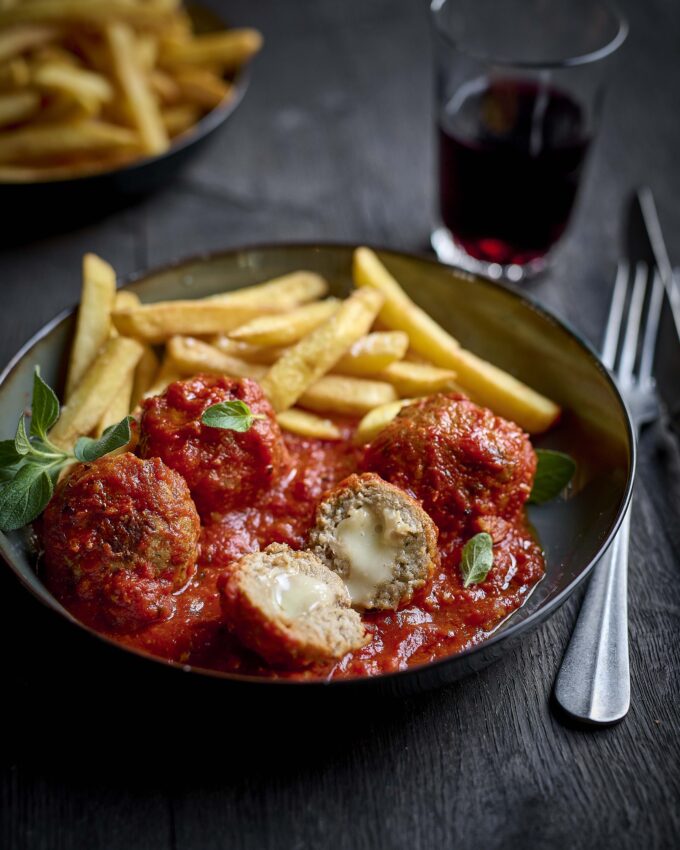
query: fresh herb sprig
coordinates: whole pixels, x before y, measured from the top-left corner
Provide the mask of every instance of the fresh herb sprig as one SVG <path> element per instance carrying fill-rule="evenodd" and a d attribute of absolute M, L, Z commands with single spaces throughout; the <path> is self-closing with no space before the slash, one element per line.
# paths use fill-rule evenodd
<path fill-rule="evenodd" d="M 536 453 L 538 461 L 532 491 L 529 498 L 529 503 L 541 504 L 558 497 L 571 481 L 576 471 L 577 466 L 575 460 L 568 454 L 553 450 L 537 449 Z"/>
<path fill-rule="evenodd" d="M 464 587 L 483 582 L 493 566 L 493 541 L 491 535 L 485 532 L 480 532 L 467 541 L 462 550 L 460 566 Z"/>
<path fill-rule="evenodd" d="M 217 403 L 205 409 L 201 417 L 201 422 L 210 427 L 241 432 L 247 432 L 252 426 L 255 420 L 261 420 L 267 417 L 263 414 L 253 414 L 247 404 L 239 399 Z"/>
<path fill-rule="evenodd" d="M 128 416 L 106 429 L 98 439 L 83 437 L 78 439 L 72 452 L 64 451 L 49 440 L 48 434 L 60 416 L 60 405 L 55 393 L 42 378 L 37 366 L 34 375 L 30 425 L 27 431 L 25 413 L 21 414 L 14 439 L 0 441 L 0 530 L 7 531 L 17 529 L 31 522 L 44 510 L 52 495 L 61 470 L 76 461 L 93 461 L 130 443 L 132 417 Z"/>

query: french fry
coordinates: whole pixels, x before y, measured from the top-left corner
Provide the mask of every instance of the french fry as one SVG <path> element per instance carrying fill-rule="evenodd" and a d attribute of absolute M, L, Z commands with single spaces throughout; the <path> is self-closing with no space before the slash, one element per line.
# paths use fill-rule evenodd
<path fill-rule="evenodd" d="M 187 376 L 191 376 L 201 372 L 205 372 L 239 378 L 252 378 L 258 380 L 262 379 L 268 370 L 264 366 L 247 362 L 223 353 L 208 344 L 194 338 L 182 336 L 175 336 L 170 339 L 166 349 L 167 355 L 177 371 Z"/>
<path fill-rule="evenodd" d="M 141 138 L 144 149 L 148 154 L 159 154 L 169 147 L 169 138 L 162 121 L 158 104 L 149 87 L 147 80 L 136 53 L 136 36 L 132 29 L 125 23 L 118 21 L 107 25 L 106 30 L 107 42 L 111 51 L 114 70 Z"/>
<path fill-rule="evenodd" d="M 263 38 L 257 30 L 244 28 L 195 36 L 187 40 L 168 43 L 163 46 L 159 59 L 160 65 L 217 65 L 225 71 L 233 71 L 251 59 L 261 49 Z"/>
<path fill-rule="evenodd" d="M 144 346 L 143 352 L 137 365 L 135 370 L 130 399 L 130 410 L 134 410 L 152 386 L 159 373 L 160 367 L 160 363 L 158 357 L 150 346 Z"/>
<path fill-rule="evenodd" d="M 23 122 L 31 118 L 40 109 L 41 103 L 41 98 L 39 93 L 33 90 L 27 89 L 14 92 L 4 93 L 0 93 L 0 127 L 5 127 L 14 124 Z"/>
<path fill-rule="evenodd" d="M 80 435 L 89 434 L 98 424 L 125 382 L 127 375 L 133 372 L 143 352 L 142 346 L 137 341 L 118 336 L 107 340 L 102 350 L 85 374 L 62 411 L 59 419 L 50 434 L 50 438 L 58 447 L 70 447 Z"/>
<path fill-rule="evenodd" d="M 328 320 L 304 337 L 281 356 L 271 368 L 262 381 L 262 387 L 277 413 L 294 405 L 307 389 L 332 368 L 349 347 L 369 330 L 384 300 L 380 294 L 372 290 L 355 291 Z"/>
<path fill-rule="evenodd" d="M 456 372 L 426 364 L 403 361 L 394 363 L 375 375 L 375 377 L 391 383 L 401 397 L 422 396 L 444 391 L 462 391 L 456 381 Z"/>
<path fill-rule="evenodd" d="M 24 57 L 18 57 L 9 61 L 4 64 L 0 64 L 0 86 L 4 88 L 21 88 L 28 85 L 30 81 L 31 73 L 28 63 Z"/>
<path fill-rule="evenodd" d="M 271 365 L 279 358 L 285 349 L 275 347 L 257 346 L 231 339 L 225 335 L 219 334 L 212 337 L 208 340 L 213 346 L 224 353 L 250 362 Z"/>
<path fill-rule="evenodd" d="M 37 126 L 27 126 L 0 134 L 0 162 L 21 162 L 50 155 L 61 155 L 79 152 L 86 153 L 127 148 L 135 149 L 138 145 L 138 137 L 134 132 L 125 128 L 95 121 L 81 121 Z"/>
<path fill-rule="evenodd" d="M 375 407 L 397 400 L 397 394 L 393 386 L 385 382 L 329 374 L 321 378 L 304 392 L 299 400 L 300 406 L 316 411 L 329 412 L 352 416 L 362 416 Z"/>
<path fill-rule="evenodd" d="M 177 70 L 173 76 L 173 80 L 179 92 L 181 99 L 198 105 L 209 110 L 214 108 L 231 95 L 232 91 L 232 86 L 213 73 L 203 68 L 195 67 L 188 67 Z"/>
<path fill-rule="evenodd" d="M 191 104 L 178 104 L 161 110 L 161 117 L 167 132 L 172 138 L 188 130 L 196 124 L 200 118 L 202 113 L 199 107 Z"/>
<path fill-rule="evenodd" d="M 79 100 L 94 101 L 98 103 L 107 102 L 113 98 L 114 90 L 110 82 L 102 75 L 94 72 L 60 63 L 51 62 L 40 65 L 34 72 L 33 77 L 34 84 L 44 89 L 62 91 Z"/>
<path fill-rule="evenodd" d="M 341 432 L 332 421 L 298 408 L 291 408 L 278 414 L 277 419 L 281 428 L 286 431 L 310 438 L 330 440 L 338 440 L 342 438 Z"/>
<path fill-rule="evenodd" d="M 134 371 L 130 370 L 125 376 L 124 381 L 101 418 L 95 429 L 96 436 L 100 436 L 109 426 L 116 424 L 129 414 L 131 409 L 131 397 L 134 379 Z"/>
<path fill-rule="evenodd" d="M 24 25 L 6 28 L 0 32 L 0 64 L 25 52 L 54 41 L 59 35 L 58 27 L 39 25 Z"/>
<path fill-rule="evenodd" d="M 143 399 L 162 394 L 169 385 L 185 377 L 176 367 L 170 358 L 166 355 L 152 383 L 143 395 Z"/>
<path fill-rule="evenodd" d="M 216 301 L 237 306 L 248 306 L 257 308 L 262 312 L 279 312 L 322 297 L 328 293 L 328 282 L 317 273 L 301 270 L 258 284 L 234 291 L 221 293 L 207 297 L 204 301 Z"/>
<path fill-rule="evenodd" d="M 397 415 L 401 409 L 414 401 L 414 399 L 400 399 L 400 400 L 387 403 L 374 408 L 365 414 L 358 425 L 353 438 L 353 442 L 357 445 L 363 445 L 372 441 Z"/>
<path fill-rule="evenodd" d="M 286 346 L 296 342 L 330 318 L 338 309 L 341 302 L 337 299 L 333 298 L 321 302 L 304 305 L 293 309 L 285 313 L 260 316 L 235 329 L 229 333 L 229 337 L 234 340 L 261 346 Z"/>
<path fill-rule="evenodd" d="M 68 369 L 65 392 L 65 399 L 67 403 L 78 385 L 80 384 L 101 348 L 109 337 L 111 329 L 111 313 L 116 295 L 116 277 L 114 269 L 107 263 L 96 255 L 91 253 L 84 256 L 82 269 L 83 281 L 80 305 L 77 317 L 75 335 Z"/>
<path fill-rule="evenodd" d="M 156 68 L 149 75 L 149 84 L 151 89 L 163 105 L 175 105 L 180 100 L 181 94 L 180 89 L 176 82 L 168 73 Z"/>
<path fill-rule="evenodd" d="M 143 304 L 133 308 L 113 311 L 113 320 L 120 333 L 150 344 L 160 343 L 176 335 L 204 335 L 226 332 L 249 320 L 263 311 L 252 306 L 243 306 L 204 300 L 179 300 L 148 304 Z"/>
<path fill-rule="evenodd" d="M 162 28 L 168 19 L 169 5 L 155 0 L 141 4 L 131 0 L 106 0 L 106 2 L 93 2 L 93 0 L 31 0 L 0 12 L 0 27 L 18 23 L 100 23 L 113 20 L 123 20 L 137 25 Z"/>
<path fill-rule="evenodd" d="M 333 371 L 342 374 L 361 376 L 375 375 L 393 363 L 402 359 L 406 354 L 409 343 L 408 335 L 401 331 L 378 331 L 368 334 L 356 341 L 335 366 Z"/>
<path fill-rule="evenodd" d="M 500 415 L 512 420 L 531 433 L 538 433 L 547 429 L 559 418 L 560 410 L 556 404 L 497 367 L 462 349 L 459 343 L 410 299 L 374 253 L 369 248 L 359 248 L 354 252 L 353 273 L 356 286 L 378 290 L 386 299 L 379 317 L 386 326 L 408 332 L 413 350 L 425 356 L 436 365 L 457 372 L 457 381 L 474 400 L 490 408 Z"/>
<path fill-rule="evenodd" d="M 121 289 L 116 292 L 114 306 L 114 310 L 121 310 L 133 309 L 141 304 L 141 302 L 138 295 L 129 289 Z"/>

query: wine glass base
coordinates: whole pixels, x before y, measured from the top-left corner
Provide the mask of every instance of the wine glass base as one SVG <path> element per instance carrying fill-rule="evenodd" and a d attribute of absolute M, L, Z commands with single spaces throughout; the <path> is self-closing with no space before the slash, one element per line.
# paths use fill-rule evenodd
<path fill-rule="evenodd" d="M 432 248 L 441 262 L 458 267 L 473 274 L 480 274 L 496 280 L 503 280 L 515 283 L 526 281 L 543 271 L 547 265 L 547 256 L 535 259 L 524 265 L 514 264 L 504 264 L 483 261 L 471 256 L 456 242 L 451 233 L 445 226 L 438 226 L 431 234 L 430 240 Z"/>

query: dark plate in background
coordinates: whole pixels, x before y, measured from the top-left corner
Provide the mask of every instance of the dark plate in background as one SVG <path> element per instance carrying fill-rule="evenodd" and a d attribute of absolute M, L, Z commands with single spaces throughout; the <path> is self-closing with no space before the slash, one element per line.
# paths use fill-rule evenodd
<path fill-rule="evenodd" d="M 143 158 L 117 168 L 60 179 L 26 182 L 0 182 L 0 208 L 11 213 L 6 215 L 0 235 L 0 244 L 14 244 L 54 233 L 64 232 L 120 209 L 167 185 L 203 147 L 219 128 L 223 126 L 235 111 L 245 95 L 249 84 L 249 70 L 246 64 L 233 79 L 233 91 L 230 99 L 211 110 L 194 126 L 177 137 L 166 151 L 159 155 Z M 190 6 L 189 10 L 196 32 L 211 32 L 227 28 L 227 24 L 211 11 L 201 6 Z"/>
<path fill-rule="evenodd" d="M 528 509 L 546 553 L 547 572 L 524 606 L 501 625 L 485 642 L 460 654 L 402 672 L 370 678 L 324 682 L 273 681 L 193 669 L 158 660 L 143 662 L 149 677 L 165 666 L 190 673 L 183 681 L 196 688 L 201 683 L 217 691 L 236 685 L 246 689 L 276 688 L 280 694 L 358 688 L 404 693 L 448 683 L 495 660 L 558 608 L 589 572 L 611 541 L 630 496 L 635 464 L 635 446 L 627 411 L 609 375 L 591 349 L 561 322 L 521 295 L 488 280 L 469 276 L 433 261 L 391 251 L 378 251 L 380 257 L 414 300 L 473 351 L 504 368 L 563 406 L 564 419 L 551 433 L 534 439 L 534 445 L 561 449 L 576 455 L 580 471 L 570 499 Z M 192 259 L 141 275 L 129 285 L 144 301 L 199 297 L 248 285 L 300 269 L 314 270 L 328 278 L 333 294 L 345 296 L 351 287 L 352 246 L 299 246 L 291 245 L 244 249 Z M 70 311 L 56 318 L 23 347 L 0 377 L 0 437 L 9 437 L 15 431 L 18 412 L 30 401 L 34 366 L 40 365 L 44 378 L 60 390 L 74 325 L 74 312 Z M 41 584 L 22 532 L 0 535 L 0 550 L 19 580 L 48 607 L 90 634 L 96 634 L 73 619 Z M 117 646 L 117 654 L 144 655 Z"/>

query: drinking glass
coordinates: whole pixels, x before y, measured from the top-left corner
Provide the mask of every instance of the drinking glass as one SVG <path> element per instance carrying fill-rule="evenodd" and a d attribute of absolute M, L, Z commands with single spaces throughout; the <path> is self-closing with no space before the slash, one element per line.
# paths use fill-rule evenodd
<path fill-rule="evenodd" d="M 493 277 L 519 281 L 545 268 L 552 248 L 565 231 L 574 204 L 586 156 L 598 125 L 609 62 L 627 37 L 627 23 L 603 0 L 433 0 L 431 7 L 435 41 L 436 93 L 439 157 L 439 220 L 430 240 L 440 260 Z"/>

